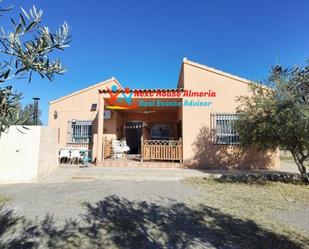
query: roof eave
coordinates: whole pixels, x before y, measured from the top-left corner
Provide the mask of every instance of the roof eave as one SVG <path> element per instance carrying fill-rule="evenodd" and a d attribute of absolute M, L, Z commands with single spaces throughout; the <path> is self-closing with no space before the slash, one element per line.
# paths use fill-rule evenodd
<path fill-rule="evenodd" d="M 92 85 L 88 87 L 75 92 L 69 94 L 54 100 L 51 100 L 49 103 L 49 105 L 53 104 L 68 98 L 79 94 L 94 88 L 100 86 L 100 85 L 108 83 L 112 81 L 115 81 L 121 89 L 123 88 L 116 78 L 114 77 L 112 77 L 108 79 L 99 83 Z"/>

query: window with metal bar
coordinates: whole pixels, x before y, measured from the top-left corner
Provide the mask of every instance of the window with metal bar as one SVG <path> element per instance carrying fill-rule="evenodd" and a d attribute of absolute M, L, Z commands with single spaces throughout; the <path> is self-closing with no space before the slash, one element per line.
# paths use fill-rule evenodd
<path fill-rule="evenodd" d="M 68 122 L 68 143 L 79 143 L 87 144 L 92 143 L 92 121 L 84 120 L 73 120 Z"/>
<path fill-rule="evenodd" d="M 151 127 L 150 134 L 150 138 L 152 139 L 156 139 L 160 140 L 165 139 L 169 139 L 170 137 L 170 130 L 171 128 L 169 124 L 155 124 Z"/>
<path fill-rule="evenodd" d="M 213 140 L 216 144 L 229 145 L 238 145 L 239 143 L 239 135 L 237 131 L 237 124 L 236 122 L 238 118 L 237 114 L 225 113 L 213 113 L 215 114 L 211 114 L 211 119 L 213 134 Z"/>

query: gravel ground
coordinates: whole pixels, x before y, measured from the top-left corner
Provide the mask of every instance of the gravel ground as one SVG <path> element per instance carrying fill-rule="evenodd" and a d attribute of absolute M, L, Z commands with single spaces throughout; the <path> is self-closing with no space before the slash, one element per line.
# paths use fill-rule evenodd
<path fill-rule="evenodd" d="M 306 231 L 307 231 L 309 237 L 309 207 L 307 206 L 299 206 L 295 211 L 291 212 L 275 212 L 274 215 L 275 218 L 285 223 L 290 224 L 294 226 L 298 227 Z"/>
<path fill-rule="evenodd" d="M 34 248 L 38 249 L 55 248 L 92 248 L 195 248 L 251 248 L 258 249 L 262 248 L 299 249 L 309 245 L 309 238 L 302 233 L 283 233 L 257 225 L 262 221 L 259 215 L 250 217 L 250 203 L 244 205 L 249 209 L 244 211 L 247 216 L 239 218 L 234 212 L 230 213 L 223 207 L 245 203 L 252 199 L 250 186 L 234 185 L 208 185 L 204 189 L 189 183 L 186 179 L 200 179 L 204 177 L 217 176 L 225 172 L 182 169 L 168 169 L 118 168 L 80 168 L 64 167 L 55 171 L 50 175 L 28 184 L 22 184 L 0 185 L 0 193 L 5 199 L 9 199 L 3 207 L 0 206 L 0 248 Z M 297 212 L 288 213 L 274 206 L 274 218 L 280 222 L 295 226 L 309 232 L 308 221 L 309 209 L 306 205 Z M 292 162 L 283 162 L 281 171 L 294 172 L 296 167 Z M 270 190 L 266 188 L 258 199 L 265 204 Z M 233 186 L 236 190 L 233 197 Z M 256 191 L 262 192 L 257 186 Z M 219 200 L 223 201 L 217 206 Z"/>
<path fill-rule="evenodd" d="M 89 175 L 90 171 L 78 173 L 80 174 L 67 174 L 64 182 L 44 182 L 25 184 L 4 185 L 0 186 L 0 193 L 10 199 L 1 210 L 0 223 L 0 248 L 20 248 L 28 242 L 28 248 L 147 248 L 223 248 L 259 248 L 301 249 L 307 242 L 306 237 L 302 238 L 298 242 L 275 231 L 271 231 L 257 225 L 254 220 L 241 219 L 220 210 L 221 204 L 218 209 L 207 193 L 224 201 L 222 205 L 227 205 L 228 196 L 223 196 L 231 192 L 218 187 L 201 189 L 185 181 L 171 180 L 156 172 L 156 178 L 165 178 L 157 181 L 149 180 L 143 180 L 139 177 L 134 180 L 110 180 L 96 179 Z M 303 216 L 292 217 L 288 218 L 289 214 L 279 213 L 278 219 L 287 223 L 303 227 Z M 8 232 L 2 237 L 1 230 L 14 231 L 20 231 L 11 236 Z M 16 226 L 18 215 L 26 218 L 26 223 L 19 222 Z M 12 214 L 5 210 L 14 210 L 17 216 Z"/>
<path fill-rule="evenodd" d="M 104 199 L 106 196 L 115 196 L 125 198 L 129 200 L 146 201 L 157 203 L 160 202 L 164 203 L 169 202 L 189 202 L 192 197 L 198 196 L 199 192 L 191 186 L 178 181 L 129 181 L 125 180 L 119 181 L 96 181 L 90 180 L 88 181 L 84 179 L 79 182 L 53 183 L 24 184 L 4 185 L 0 187 L 0 193 L 11 198 L 7 206 L 14 209 L 18 214 L 30 219 L 37 218 L 42 219 L 48 214 L 53 215 L 57 220 L 61 221 L 68 218 L 78 218 L 84 209 L 83 203 L 87 202 L 94 203 Z"/>
<path fill-rule="evenodd" d="M 145 201 L 155 203 L 159 202 L 167 204 L 170 202 L 179 202 L 190 203 L 191 198 L 195 200 L 203 193 L 194 188 L 190 185 L 179 180 L 189 177 L 207 177 L 215 172 L 206 172 L 198 170 L 182 169 L 160 169 L 122 168 L 76 168 L 69 167 L 65 168 L 60 168 L 47 177 L 37 180 L 36 183 L 28 184 L 22 184 L 0 185 L 0 194 L 6 196 L 11 199 L 5 206 L 14 210 L 18 214 L 30 219 L 36 218 L 40 219 L 44 218 L 47 214 L 54 216 L 56 220 L 62 221 L 68 218 L 79 218 L 84 209 L 83 203 L 95 203 L 109 196 L 123 197 L 129 200 Z M 308 231 L 309 231 L 308 220 L 301 217 L 307 217 L 309 209 L 305 208 L 300 210 L 299 214 L 277 213 L 276 218 L 287 223 L 299 226 Z M 293 162 L 287 161 L 281 161 L 281 170 L 288 172 L 297 172 L 297 168 Z"/>
<path fill-rule="evenodd" d="M 295 173 L 299 173 L 299 171 L 297 167 L 297 166 L 293 160 L 281 160 L 280 163 L 280 167 L 279 171 L 286 172 Z M 307 170 L 309 170 L 309 168 L 307 165 Z"/>

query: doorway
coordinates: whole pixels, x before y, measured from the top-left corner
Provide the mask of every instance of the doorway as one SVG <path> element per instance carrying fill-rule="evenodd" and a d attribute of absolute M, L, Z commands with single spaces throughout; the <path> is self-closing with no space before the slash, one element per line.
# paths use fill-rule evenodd
<path fill-rule="evenodd" d="M 129 154 L 140 154 L 141 152 L 141 140 L 142 132 L 143 122 L 139 121 L 126 121 L 125 124 L 124 129 L 125 127 L 125 135 L 127 144 L 130 148 Z"/>

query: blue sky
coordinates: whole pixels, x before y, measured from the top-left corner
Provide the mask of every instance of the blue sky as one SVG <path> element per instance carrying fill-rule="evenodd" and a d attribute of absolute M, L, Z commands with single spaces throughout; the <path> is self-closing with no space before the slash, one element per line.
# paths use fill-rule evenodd
<path fill-rule="evenodd" d="M 21 6 L 28 10 L 33 4 L 44 11 L 43 23 L 53 29 L 66 20 L 71 27 L 72 37 L 71 47 L 61 55 L 62 61 L 69 71 L 63 76 L 59 76 L 52 82 L 35 77 L 30 84 L 21 80 L 13 83 L 15 88 L 23 92 L 24 96 L 23 103 L 31 102 L 32 97 L 41 97 L 42 120 L 47 125 L 48 109 L 48 102 L 59 97 L 99 82 L 114 76 L 126 87 L 175 87 L 178 79 L 178 75 L 183 57 L 237 75 L 250 79 L 259 80 L 265 79 L 271 65 L 278 63 L 288 66 L 298 64 L 304 64 L 309 57 L 309 1 L 304 0 L 286 1 L 265 0 L 253 1 L 242 0 L 226 1 L 189 0 L 185 1 L 150 0 L 146 1 L 120 0 L 89 0 L 85 1 L 61 0 L 22 0 L 14 1 L 4 0 L 1 5 L 14 4 L 15 10 L 7 14 L 14 17 Z M 2 18 L 1 23 L 8 19 Z"/>

